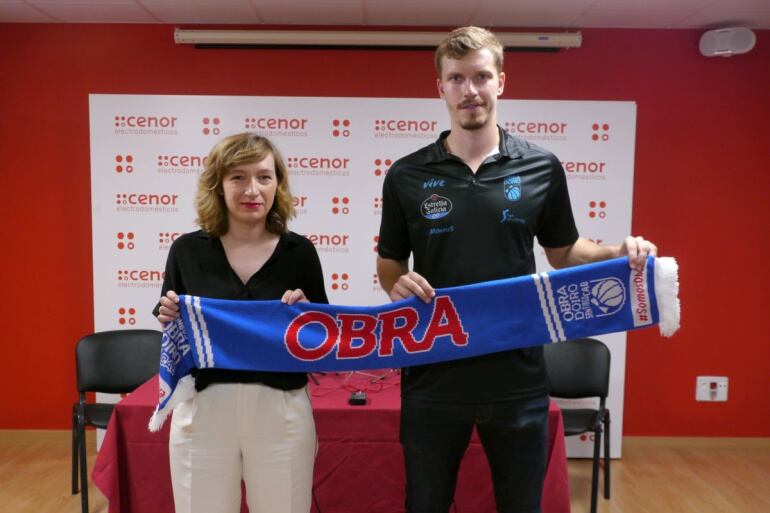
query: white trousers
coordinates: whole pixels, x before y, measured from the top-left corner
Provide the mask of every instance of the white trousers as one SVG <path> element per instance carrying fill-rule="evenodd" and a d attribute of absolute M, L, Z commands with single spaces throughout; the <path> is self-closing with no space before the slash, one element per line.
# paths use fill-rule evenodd
<path fill-rule="evenodd" d="M 244 482 L 250 513 L 308 513 L 310 509 L 314 459 L 316 450 L 316 435 L 311 405 L 306 388 L 290 391 L 283 391 L 259 384 L 215 384 L 208 387 L 174 409 L 169 442 L 171 476 L 176 513 L 239 513 L 241 501 L 241 478 Z"/>

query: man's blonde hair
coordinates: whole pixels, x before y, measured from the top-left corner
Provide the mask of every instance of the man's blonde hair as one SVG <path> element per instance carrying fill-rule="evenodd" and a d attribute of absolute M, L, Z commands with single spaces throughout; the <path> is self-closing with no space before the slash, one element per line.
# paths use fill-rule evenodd
<path fill-rule="evenodd" d="M 435 66 L 440 77 L 442 70 L 442 61 L 443 57 L 455 59 L 460 59 L 472 51 L 484 49 L 489 49 L 493 55 L 496 69 L 498 73 L 502 73 L 503 67 L 503 47 L 495 35 L 491 32 L 483 28 L 472 26 L 467 26 L 456 29 L 449 33 L 439 45 L 435 53 Z"/>
<path fill-rule="evenodd" d="M 226 137 L 217 143 L 208 155 L 204 170 L 199 179 L 196 196 L 197 224 L 211 236 L 220 237 L 226 233 L 229 228 L 227 207 L 223 195 L 222 183 L 225 176 L 234 168 L 240 165 L 260 162 L 270 155 L 274 158 L 277 187 L 273 204 L 267 216 L 266 227 L 269 232 L 279 234 L 286 233 L 288 220 L 294 216 L 293 200 L 288 185 L 288 170 L 279 151 L 268 139 L 253 133 L 247 132 Z"/>

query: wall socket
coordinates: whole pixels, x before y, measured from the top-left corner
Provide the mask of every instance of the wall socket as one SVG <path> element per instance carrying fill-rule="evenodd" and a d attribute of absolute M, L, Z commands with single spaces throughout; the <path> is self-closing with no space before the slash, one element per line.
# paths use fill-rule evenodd
<path fill-rule="evenodd" d="M 728 397 L 728 378 L 723 376 L 698 376 L 696 379 L 696 401 L 725 402 Z"/>

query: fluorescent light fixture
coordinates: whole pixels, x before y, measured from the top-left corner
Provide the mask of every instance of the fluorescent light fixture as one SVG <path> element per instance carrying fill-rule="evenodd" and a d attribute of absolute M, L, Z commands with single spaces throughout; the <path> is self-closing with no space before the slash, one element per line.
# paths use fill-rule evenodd
<path fill-rule="evenodd" d="M 188 30 L 176 28 L 174 34 L 175 44 L 192 44 L 205 47 L 251 46 L 264 47 L 399 47 L 436 47 L 447 33 L 443 32 L 381 31 L 349 31 L 285 30 Z M 578 32 L 548 33 L 523 32 L 494 32 L 505 48 L 557 49 L 562 48 L 579 48 L 582 43 L 582 34 Z"/>

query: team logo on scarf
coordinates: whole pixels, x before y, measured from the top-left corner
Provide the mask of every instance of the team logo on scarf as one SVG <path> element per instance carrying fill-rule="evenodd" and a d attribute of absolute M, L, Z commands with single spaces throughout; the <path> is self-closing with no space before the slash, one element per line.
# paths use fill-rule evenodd
<path fill-rule="evenodd" d="M 603 280 L 594 280 L 591 289 L 591 303 L 601 311 L 600 315 L 610 315 L 620 310 L 625 302 L 626 298 L 626 291 L 624 285 L 617 278 L 608 278 Z"/>
<path fill-rule="evenodd" d="M 626 301 L 626 289 L 621 281 L 613 277 L 592 280 L 566 284 L 555 290 L 558 307 L 562 319 L 568 322 L 612 315 L 620 311 Z"/>

